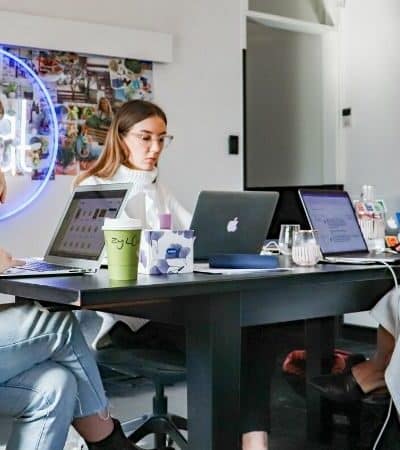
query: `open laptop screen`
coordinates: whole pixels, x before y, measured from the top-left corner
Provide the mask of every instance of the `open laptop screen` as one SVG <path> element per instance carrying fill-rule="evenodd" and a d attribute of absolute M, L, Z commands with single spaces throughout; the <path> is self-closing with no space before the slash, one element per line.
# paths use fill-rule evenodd
<path fill-rule="evenodd" d="M 126 189 L 120 190 L 96 191 L 75 191 L 73 198 L 47 254 L 51 256 L 92 260 L 97 260 L 102 252 L 104 245 L 104 237 L 102 229 L 105 217 L 116 218 L 126 193 Z"/>
<path fill-rule="evenodd" d="M 321 249 L 323 256 L 349 252 L 367 252 L 368 250 L 356 217 L 352 203 L 347 193 L 338 191 L 308 191 L 300 190 L 299 193 L 312 229 L 318 230 Z"/>

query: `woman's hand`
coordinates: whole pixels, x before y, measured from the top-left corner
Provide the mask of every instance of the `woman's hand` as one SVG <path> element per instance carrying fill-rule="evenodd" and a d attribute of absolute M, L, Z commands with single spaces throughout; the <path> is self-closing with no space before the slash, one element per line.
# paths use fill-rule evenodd
<path fill-rule="evenodd" d="M 0 169 L 0 203 L 4 203 L 6 198 L 7 189 L 6 182 L 3 172 Z"/>
<path fill-rule="evenodd" d="M 6 270 L 11 267 L 18 266 L 25 264 L 25 261 L 15 259 L 7 252 L 4 249 L 0 248 L 0 273 L 5 271 Z"/>

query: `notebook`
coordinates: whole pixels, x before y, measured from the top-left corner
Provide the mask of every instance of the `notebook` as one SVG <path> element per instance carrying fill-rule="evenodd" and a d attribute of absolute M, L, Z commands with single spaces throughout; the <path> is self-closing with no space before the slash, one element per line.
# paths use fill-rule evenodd
<path fill-rule="evenodd" d="M 275 192 L 202 191 L 198 198 L 192 220 L 191 227 L 195 232 L 196 238 L 194 244 L 194 260 L 199 261 L 207 261 L 211 255 L 236 253 L 251 254 L 256 254 L 261 251 L 277 202 L 279 194 Z"/>
<path fill-rule="evenodd" d="M 1 278 L 8 277 L 17 277 L 74 274 L 95 273 L 100 267 L 105 249 L 105 243 L 102 228 L 105 217 L 118 218 L 124 208 L 131 185 L 127 184 L 108 184 L 106 185 L 96 185 L 77 187 L 72 194 L 47 249 L 44 258 L 21 258 L 26 261 L 25 265 L 11 268 L 0 275 Z"/>
<path fill-rule="evenodd" d="M 400 262 L 400 255 L 382 252 L 383 253 L 369 252 L 367 245 L 358 222 L 354 208 L 348 193 L 344 191 L 312 190 L 306 190 L 300 189 L 299 194 L 303 205 L 311 228 L 317 230 L 322 254 L 325 261 L 330 262 L 365 263 L 382 261 L 390 263 Z"/>

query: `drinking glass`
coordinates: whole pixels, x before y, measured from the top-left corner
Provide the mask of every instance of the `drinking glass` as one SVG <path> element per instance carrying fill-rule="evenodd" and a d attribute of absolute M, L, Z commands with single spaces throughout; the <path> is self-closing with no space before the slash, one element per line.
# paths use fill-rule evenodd
<path fill-rule="evenodd" d="M 280 251 L 283 255 L 290 255 L 292 250 L 293 238 L 295 232 L 300 230 L 300 225 L 296 224 L 281 224 L 279 239 L 278 243 Z"/>
<path fill-rule="evenodd" d="M 318 238 L 318 234 L 316 230 L 299 230 L 294 233 L 292 252 L 292 258 L 294 263 L 301 266 L 313 266 L 317 264 L 321 257 L 319 242 Z"/>

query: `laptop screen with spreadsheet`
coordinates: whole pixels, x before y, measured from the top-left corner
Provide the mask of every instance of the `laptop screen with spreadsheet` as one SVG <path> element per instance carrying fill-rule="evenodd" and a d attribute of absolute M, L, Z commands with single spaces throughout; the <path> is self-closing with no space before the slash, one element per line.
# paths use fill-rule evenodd
<path fill-rule="evenodd" d="M 360 228 L 351 200 L 345 191 L 327 191 L 299 190 L 300 197 L 302 202 L 311 227 L 317 230 L 320 243 L 321 251 L 324 256 L 350 252 L 369 252 Z"/>

